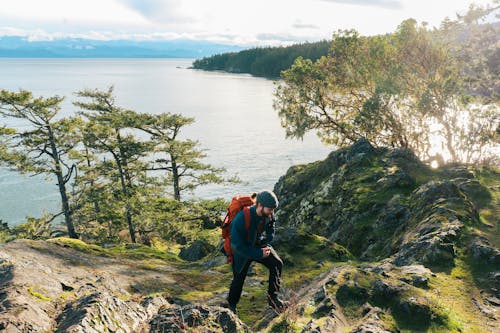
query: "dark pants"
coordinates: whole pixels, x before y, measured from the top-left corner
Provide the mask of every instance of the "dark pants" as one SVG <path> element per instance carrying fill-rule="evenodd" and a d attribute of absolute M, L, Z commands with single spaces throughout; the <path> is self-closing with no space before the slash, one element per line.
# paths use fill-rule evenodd
<path fill-rule="evenodd" d="M 269 269 L 269 276 L 268 297 L 276 297 L 280 289 L 281 275 L 283 263 L 281 259 L 275 251 L 274 249 L 271 249 L 271 254 L 267 258 L 256 260 L 254 261 L 261 263 Z M 233 265 L 233 279 L 230 288 L 228 298 L 228 303 L 235 306 L 239 301 L 246 276 L 249 268 L 253 260 L 248 260 L 241 272 L 235 272 Z"/>

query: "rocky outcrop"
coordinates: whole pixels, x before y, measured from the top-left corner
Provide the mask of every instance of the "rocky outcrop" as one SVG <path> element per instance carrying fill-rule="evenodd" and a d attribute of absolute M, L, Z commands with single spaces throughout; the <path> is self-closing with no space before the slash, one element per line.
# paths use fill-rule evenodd
<path fill-rule="evenodd" d="M 373 307 L 366 303 L 363 308 L 361 323 L 356 327 L 349 332 L 352 333 L 389 333 L 394 332 L 394 329 L 391 329 L 387 324 L 382 321 L 380 317 L 384 313 L 383 310 L 377 307 Z"/>
<path fill-rule="evenodd" d="M 248 331 L 245 325 L 227 310 L 215 306 L 191 305 L 182 307 L 168 302 L 168 296 L 146 296 L 152 292 L 178 288 L 179 293 L 186 287 L 181 280 L 176 280 L 181 271 L 167 264 L 163 261 L 159 262 L 148 259 L 138 259 L 135 253 L 131 252 L 132 260 L 125 257 L 113 257 L 108 253 L 96 247 L 84 247 L 84 243 L 75 240 L 71 241 L 78 249 L 70 247 L 56 239 L 52 241 L 41 241 L 19 240 L 0 245 L 0 330 L 7 333 L 30 332 L 67 332 L 71 333 L 132 332 L 168 332 L 175 331 L 174 324 L 178 324 L 178 318 L 184 318 L 182 332 L 189 331 L 189 327 L 198 327 L 198 332 L 235 332 Z"/>
<path fill-rule="evenodd" d="M 348 252 L 362 261 L 378 262 L 345 274 L 329 292 L 318 291 L 323 316 L 332 310 L 329 298 L 339 303 L 340 309 L 353 308 L 377 309 L 358 312 L 353 317 L 364 318 L 361 324 L 352 328 L 353 332 L 377 332 L 396 331 L 398 326 L 408 329 L 425 330 L 431 321 L 438 326 L 452 325 L 452 321 L 436 300 L 436 278 L 447 289 L 447 283 L 454 283 L 447 274 L 456 274 L 465 280 L 460 287 L 475 291 L 468 298 L 464 298 L 465 308 L 475 307 L 489 318 L 498 318 L 496 301 L 499 288 L 498 270 L 500 251 L 485 236 L 484 228 L 496 229 L 495 215 L 499 210 L 490 203 L 496 199 L 491 191 L 498 191 L 498 185 L 486 187 L 467 166 L 448 166 L 435 171 L 422 164 L 410 150 L 402 149 L 374 148 L 364 138 L 352 146 L 334 151 L 323 161 L 291 167 L 274 187 L 281 204 L 276 216 L 288 240 L 296 232 L 317 234 L 345 247 Z M 489 204 L 486 214 L 493 215 L 485 225 L 479 211 Z M 486 174 L 494 184 L 498 184 L 498 171 Z M 311 331 L 322 331 L 313 319 L 307 325 Z M 392 318 L 392 325 L 379 318 Z M 491 241 L 499 232 L 489 232 Z M 464 330 L 459 325 L 448 329 Z M 488 327 L 495 324 L 486 320 Z M 474 298 L 480 292 L 481 297 Z"/>
<path fill-rule="evenodd" d="M 150 330 L 147 331 L 152 333 L 175 332 L 187 332 L 191 331 L 202 332 L 219 332 L 234 333 L 251 332 L 229 309 L 218 307 L 211 307 L 199 304 L 191 304 L 193 305 L 165 307 L 161 310 L 150 323 Z"/>
<path fill-rule="evenodd" d="M 477 237 L 469 244 L 468 248 L 473 258 L 479 262 L 491 263 L 496 265 L 500 265 L 500 250 L 494 248 L 486 238 L 482 237 Z"/>
<path fill-rule="evenodd" d="M 85 296 L 67 304 L 59 315 L 55 320 L 57 327 L 56 333 L 64 333 L 62 332 L 74 333 L 122 332 L 126 333 L 146 331 L 147 327 L 147 322 L 156 315 L 160 307 L 168 305 L 165 299 L 161 297 L 153 298 L 147 298 L 140 302 L 128 301 L 124 301 L 105 292 L 99 292 L 97 291 L 87 296 Z"/>
<path fill-rule="evenodd" d="M 478 225 L 479 217 L 475 206 L 466 193 L 477 193 L 485 191 L 466 169 L 455 167 L 442 171 L 444 175 L 457 178 L 434 180 L 429 175 L 432 171 L 420 163 L 410 151 L 402 149 L 375 149 L 364 139 L 351 146 L 331 153 L 325 161 L 292 168 L 280 180 L 274 189 L 283 202 L 276 217 L 287 226 L 296 227 L 300 226 L 342 245 L 362 259 L 371 260 L 391 257 L 397 265 L 423 264 L 430 265 L 451 265 L 456 255 L 456 247 L 466 225 Z M 419 184 L 425 177 L 431 180 Z M 306 181 L 313 174 L 314 180 Z"/>

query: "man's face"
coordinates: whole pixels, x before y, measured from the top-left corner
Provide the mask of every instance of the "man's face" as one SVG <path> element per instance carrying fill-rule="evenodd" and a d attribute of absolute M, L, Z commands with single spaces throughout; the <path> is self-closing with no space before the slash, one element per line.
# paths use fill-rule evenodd
<path fill-rule="evenodd" d="M 265 217 L 270 217 L 272 216 L 274 212 L 274 208 L 271 208 L 262 206 L 262 215 Z"/>

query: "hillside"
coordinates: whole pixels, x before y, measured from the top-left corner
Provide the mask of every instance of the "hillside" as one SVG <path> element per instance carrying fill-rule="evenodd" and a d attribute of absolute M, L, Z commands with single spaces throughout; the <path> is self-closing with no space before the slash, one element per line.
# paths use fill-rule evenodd
<path fill-rule="evenodd" d="M 246 281 L 239 307 L 239 319 L 223 307 L 231 275 L 223 257 L 213 248 L 206 257 L 196 261 L 185 261 L 172 249 L 163 251 L 136 244 L 102 247 L 64 238 L 43 241 L 19 240 L 0 245 L 0 329 L 10 332 L 354 332 L 493 332 L 498 325 L 500 301 L 499 201 L 500 197 L 500 175 L 496 169 L 472 169 L 462 166 L 449 166 L 435 171 L 420 163 L 411 152 L 401 149 L 375 149 L 364 139 L 352 146 L 333 152 L 323 161 L 291 167 L 274 187 L 282 205 L 277 212 L 278 232 L 274 245 L 284 262 L 283 297 L 291 302 L 291 308 L 279 316 L 265 306 L 265 287 L 267 276 L 264 266 L 254 265 Z M 193 244 L 182 251 L 192 251 L 197 245 Z M 215 229 L 211 231 L 215 237 L 220 230 Z"/>
<path fill-rule="evenodd" d="M 193 64 L 193 68 L 212 71 L 216 70 L 234 73 L 245 73 L 268 78 L 279 78 L 281 71 L 290 68 L 297 57 L 303 57 L 314 61 L 327 54 L 330 44 L 327 40 L 318 42 L 298 44 L 286 47 L 276 47 L 254 48 L 237 52 L 223 53 L 196 60 Z"/>
<path fill-rule="evenodd" d="M 81 38 L 65 38 L 50 40 L 31 41 L 24 37 L 12 36 L 0 36 L 0 58 L 6 57 L 13 58 L 196 58 L 208 56 L 218 53 L 225 52 L 235 52 L 240 51 L 242 47 L 226 45 L 203 41 L 181 40 L 168 40 L 146 41 L 124 40 L 96 40 Z"/>

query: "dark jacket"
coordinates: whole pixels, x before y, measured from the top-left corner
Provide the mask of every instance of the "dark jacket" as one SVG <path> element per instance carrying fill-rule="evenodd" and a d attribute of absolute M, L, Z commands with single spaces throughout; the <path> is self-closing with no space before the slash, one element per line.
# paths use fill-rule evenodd
<path fill-rule="evenodd" d="M 257 260 L 262 259 L 263 254 L 263 250 L 257 243 L 257 233 L 259 223 L 264 223 L 262 234 L 265 238 L 263 242 L 267 244 L 273 240 L 275 231 L 275 223 L 274 219 L 265 218 L 265 219 L 258 216 L 256 212 L 256 206 L 251 206 L 250 211 L 251 221 L 248 233 L 245 229 L 245 221 L 243 211 L 240 211 L 233 220 L 231 226 L 231 246 L 234 252 L 233 259 L 234 259 L 233 268 L 236 272 L 240 272 L 248 260 Z"/>

